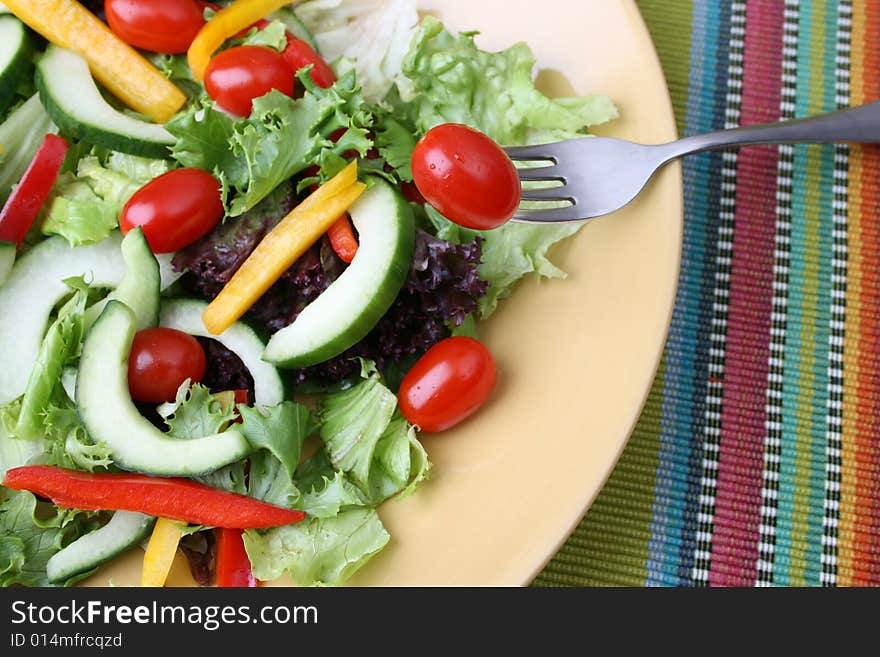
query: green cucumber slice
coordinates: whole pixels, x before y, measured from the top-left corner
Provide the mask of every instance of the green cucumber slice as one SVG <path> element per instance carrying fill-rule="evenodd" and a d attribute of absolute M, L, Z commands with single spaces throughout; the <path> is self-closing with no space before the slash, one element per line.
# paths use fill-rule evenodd
<path fill-rule="evenodd" d="M 12 270 L 15 261 L 17 246 L 15 243 L 0 241 L 0 287 L 5 282 Z"/>
<path fill-rule="evenodd" d="M 126 269 L 121 250 L 122 235 L 117 232 L 98 244 L 73 247 L 61 236 L 48 238 L 19 257 L 6 281 L 0 288 L 0 405 L 8 403 L 24 392 L 30 372 L 36 359 L 52 310 L 71 291 L 63 281 L 68 278 L 83 276 L 94 286 L 113 288 L 123 279 Z M 162 289 L 168 288 L 181 275 L 174 272 L 170 263 L 171 255 L 159 255 Z"/>
<path fill-rule="evenodd" d="M 125 273 L 119 284 L 107 297 L 88 308 L 85 314 L 85 327 L 90 327 L 101 313 L 108 302 L 115 299 L 123 302 L 136 313 L 138 330 L 158 326 L 161 280 L 159 264 L 148 243 L 141 228 L 138 227 L 126 234 L 121 243 L 122 258 L 125 264 Z"/>
<path fill-rule="evenodd" d="M 47 576 L 50 582 L 61 585 L 72 578 L 86 573 L 119 555 L 138 544 L 148 536 L 155 522 L 155 518 L 141 513 L 122 511 L 116 511 L 107 524 L 81 537 L 52 556 L 47 563 Z"/>
<path fill-rule="evenodd" d="M 162 125 L 150 123 L 137 119 L 116 110 L 104 99 L 94 81 L 84 57 L 70 50 L 51 45 L 36 66 L 36 83 L 40 98 L 47 112 L 58 126 L 81 140 L 113 150 L 146 157 L 159 158 L 169 157 L 169 147 L 175 143 L 175 139 Z"/>
<path fill-rule="evenodd" d="M 398 294 L 408 274 L 414 246 L 414 220 L 411 208 L 401 194 L 385 182 L 377 180 L 350 209 L 350 215 L 360 237 L 358 252 L 351 264 L 317 299 L 304 308 L 295 321 L 272 336 L 263 355 L 264 359 L 280 367 L 298 368 L 317 364 L 340 354 L 363 338 L 388 310 Z"/>
<path fill-rule="evenodd" d="M 30 33 L 21 21 L 9 14 L 0 14 L 0 115 L 13 103 L 20 83 L 30 75 L 33 67 L 31 59 L 32 45 Z"/>
<path fill-rule="evenodd" d="M 152 475 L 192 477 L 207 474 L 247 456 L 252 449 L 246 438 L 234 427 L 220 433 L 188 440 L 173 439 L 158 429 L 138 411 L 130 396 L 128 384 L 128 358 L 136 328 L 136 316 L 124 303 L 114 300 L 109 302 L 87 335 L 83 346 L 76 383 L 76 407 L 80 418 L 92 439 L 106 444 L 116 465 L 121 468 Z"/>
<path fill-rule="evenodd" d="M 242 321 L 237 322 L 219 336 L 212 335 L 204 326 L 202 316 L 208 304 L 204 301 L 189 299 L 163 299 L 159 321 L 160 326 L 176 329 L 195 336 L 215 339 L 240 358 L 254 380 L 255 405 L 264 408 L 277 405 L 285 400 L 285 385 L 275 366 L 261 359 L 265 344 L 256 331 Z"/>
<path fill-rule="evenodd" d="M 0 144 L 4 149 L 0 156 L 0 203 L 4 203 L 11 192 L 14 185 L 18 184 L 47 133 L 56 133 L 57 129 L 41 104 L 38 93 L 34 95 L 12 112 L 0 126 Z"/>

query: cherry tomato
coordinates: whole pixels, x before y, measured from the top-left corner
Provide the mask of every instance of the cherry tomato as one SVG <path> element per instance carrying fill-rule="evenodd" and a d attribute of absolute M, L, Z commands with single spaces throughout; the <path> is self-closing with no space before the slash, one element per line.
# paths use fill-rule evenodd
<path fill-rule="evenodd" d="M 124 207 L 120 217 L 120 227 L 123 234 L 140 225 L 154 253 L 166 253 L 176 251 L 190 244 L 206 234 L 220 221 L 224 213 L 218 181 L 206 171 L 192 168 L 183 168 L 170 171 L 150 181 L 135 193 Z"/>
<path fill-rule="evenodd" d="M 239 116 L 247 116 L 251 114 L 253 100 L 264 95 L 274 88 L 289 96 L 293 96 L 294 76 L 290 66 L 281 54 L 271 48 L 260 46 L 237 46 L 221 52 L 212 58 L 206 70 L 204 83 L 209 96 L 213 99 L 224 109 Z"/>
<path fill-rule="evenodd" d="M 203 11 L 194 0 L 105 0 L 105 11 L 108 23 L 114 33 L 130 45 L 154 52 L 173 54 L 186 52 L 196 35 L 204 24 Z"/>
<path fill-rule="evenodd" d="M 443 124 L 431 129 L 417 144 L 412 155 L 412 171 L 415 184 L 428 203 L 449 219 L 465 227 L 481 230 L 496 228 L 510 219 L 518 207 L 521 196 L 521 186 L 515 166 L 500 146 L 484 134 L 460 124 Z"/>
<path fill-rule="evenodd" d="M 288 43 L 282 55 L 294 72 L 298 71 L 309 65 L 313 66 L 310 75 L 315 84 L 322 88 L 329 88 L 337 80 L 334 71 L 320 55 L 306 42 L 287 33 Z"/>
<path fill-rule="evenodd" d="M 159 403 L 174 400 L 178 390 L 185 380 L 189 379 L 194 383 L 201 381 L 206 371 L 206 359 L 204 350 L 196 338 L 186 333 L 168 328 L 161 327 L 142 330 L 135 334 L 129 358 L 128 380 L 131 396 L 136 401 L 148 403 Z"/>
<path fill-rule="evenodd" d="M 404 378 L 398 393 L 399 407 L 406 419 L 428 432 L 437 432 L 445 430 L 463 421 L 475 412 L 486 402 L 496 384 L 497 374 L 493 356 L 482 343 L 469 337 L 459 336 L 443 340 L 435 345 L 422 356 Z"/>

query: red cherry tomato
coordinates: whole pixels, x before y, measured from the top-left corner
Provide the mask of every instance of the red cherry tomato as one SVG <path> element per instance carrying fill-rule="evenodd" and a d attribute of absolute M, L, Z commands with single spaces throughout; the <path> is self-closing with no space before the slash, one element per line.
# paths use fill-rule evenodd
<path fill-rule="evenodd" d="M 160 327 L 142 330 L 135 334 L 129 358 L 128 380 L 131 396 L 136 401 L 148 403 L 159 403 L 174 400 L 178 390 L 185 380 L 189 379 L 194 383 L 201 381 L 206 371 L 206 356 L 201 344 L 191 335 L 172 329 Z"/>
<path fill-rule="evenodd" d="M 406 375 L 399 389 L 398 400 L 400 409 L 407 420 L 428 432 L 439 432 L 458 424 L 474 413 L 486 402 L 496 384 L 497 374 L 493 356 L 482 343 L 469 337 L 458 336 L 443 340 L 427 351 Z"/>
<path fill-rule="evenodd" d="M 306 42 L 288 33 L 288 43 L 282 55 L 289 65 L 295 72 L 309 65 L 313 66 L 310 75 L 315 84 L 322 88 L 329 88 L 337 80 L 334 71 L 320 55 Z"/>
<path fill-rule="evenodd" d="M 415 184 L 428 203 L 449 219 L 465 227 L 481 230 L 496 228 L 510 219 L 518 207 L 521 196 L 521 186 L 515 166 L 500 146 L 484 134 L 460 124 L 443 124 L 431 129 L 417 144 L 412 155 L 412 171 Z"/>
<path fill-rule="evenodd" d="M 194 0 L 105 0 L 105 12 L 109 26 L 122 40 L 133 46 L 155 52 L 173 54 L 185 53 L 198 32 L 204 24 L 203 11 Z"/>
<path fill-rule="evenodd" d="M 224 213 L 218 181 L 206 171 L 192 168 L 183 168 L 170 171 L 150 181 L 135 193 L 124 207 L 120 217 L 120 227 L 123 234 L 140 225 L 154 253 L 167 253 L 176 251 L 190 244 L 206 234 L 220 221 Z"/>
<path fill-rule="evenodd" d="M 271 48 L 260 46 L 238 46 L 221 52 L 212 58 L 205 72 L 205 86 L 209 96 L 226 110 L 239 116 L 247 116 L 251 114 L 253 100 L 264 95 L 274 88 L 289 96 L 293 96 L 294 77 L 290 66 L 281 54 Z"/>

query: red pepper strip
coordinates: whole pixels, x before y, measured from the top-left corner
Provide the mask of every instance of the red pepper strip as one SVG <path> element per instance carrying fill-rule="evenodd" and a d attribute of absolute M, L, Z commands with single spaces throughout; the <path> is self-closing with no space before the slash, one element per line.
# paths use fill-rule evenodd
<path fill-rule="evenodd" d="M 216 583 L 218 587 L 228 587 L 249 588 L 259 586 L 253 574 L 249 558 L 246 552 L 242 537 L 242 531 L 238 529 L 220 528 L 215 530 L 216 542 Z"/>
<path fill-rule="evenodd" d="M 352 262 L 358 250 L 358 243 L 353 230 L 350 220 L 347 215 L 342 215 L 327 231 L 331 246 L 340 259 L 349 264 Z"/>
<path fill-rule="evenodd" d="M 50 466 L 34 465 L 9 469 L 2 485 L 15 490 L 27 490 L 41 497 L 50 499 L 59 506 L 87 511 L 110 510 L 133 511 L 199 525 L 245 529 L 281 526 L 298 522 L 304 518 L 305 513 L 279 507 L 245 496 L 215 489 L 188 479 L 153 477 L 139 474 L 89 473 Z"/>
<path fill-rule="evenodd" d="M 64 160 L 68 147 L 64 140 L 54 134 L 47 134 L 19 183 L 7 200 L 0 214 L 0 241 L 14 242 L 19 244 L 23 241 L 52 189 Z"/>

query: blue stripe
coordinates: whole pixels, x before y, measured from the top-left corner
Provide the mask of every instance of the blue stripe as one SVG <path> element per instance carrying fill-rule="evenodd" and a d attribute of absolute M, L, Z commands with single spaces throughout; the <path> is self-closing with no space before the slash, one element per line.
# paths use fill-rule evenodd
<path fill-rule="evenodd" d="M 705 424 L 705 401 L 708 367 L 718 223 L 720 206 L 721 154 L 715 153 L 688 158 L 683 163 L 685 214 L 681 276 L 666 351 L 661 428 L 646 585 L 693 585 L 693 572 Z M 692 20 L 691 73 L 684 133 L 695 134 L 723 127 L 727 89 L 730 19 L 730 3 L 718 3 L 713 0 L 695 0 Z"/>

